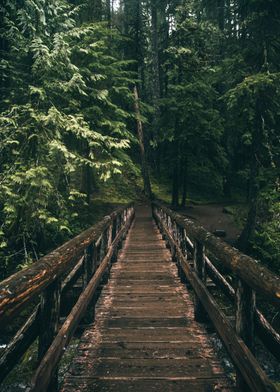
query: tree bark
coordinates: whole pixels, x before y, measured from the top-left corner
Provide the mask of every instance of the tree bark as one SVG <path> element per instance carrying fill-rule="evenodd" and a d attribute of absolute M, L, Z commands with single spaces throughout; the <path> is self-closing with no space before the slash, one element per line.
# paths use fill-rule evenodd
<path fill-rule="evenodd" d="M 106 17 L 108 24 L 109 27 L 111 27 L 112 23 L 111 5 L 111 0 L 106 0 Z"/>
<path fill-rule="evenodd" d="M 225 0 L 218 0 L 218 24 L 221 31 L 224 31 L 225 23 Z"/>
<path fill-rule="evenodd" d="M 152 198 L 152 194 L 150 181 L 149 170 L 147 161 L 146 157 L 145 146 L 143 130 L 143 127 L 141 119 L 139 104 L 139 100 L 138 93 L 136 85 L 134 88 L 135 108 L 135 112 L 137 124 L 137 128 L 138 138 L 140 148 L 141 160 L 141 164 L 142 174 L 144 185 L 144 193 L 147 198 L 150 199 Z"/>
<path fill-rule="evenodd" d="M 253 141 L 251 153 L 250 171 L 249 188 L 249 210 L 246 223 L 244 228 L 237 242 L 238 248 L 244 252 L 248 252 L 250 247 L 250 241 L 254 234 L 256 226 L 257 214 L 257 203 L 259 191 L 259 179 L 258 179 L 260 167 L 259 156 L 259 149 L 261 145 L 262 122 L 261 107 L 261 103 L 258 97 L 256 104 L 256 119 L 255 130 L 253 134 Z"/>
<path fill-rule="evenodd" d="M 158 51 L 159 53 L 158 44 L 158 18 L 157 9 L 155 1 L 151 5 L 151 10 L 152 32 L 152 58 L 153 66 L 154 82 L 153 86 L 154 104 L 155 113 L 154 120 L 154 126 L 156 126 L 160 115 L 159 105 L 160 93 L 160 87 L 159 64 L 159 58 Z"/>
<path fill-rule="evenodd" d="M 176 133 L 177 135 L 177 131 L 178 125 L 177 127 L 177 122 L 176 120 L 175 131 L 175 138 L 176 136 L 175 143 L 175 149 L 174 153 L 175 157 L 174 158 L 173 175 L 173 179 L 172 198 L 172 206 L 176 208 L 179 206 L 179 143 Z"/>
<path fill-rule="evenodd" d="M 183 160 L 182 170 L 183 172 L 183 185 L 182 194 L 181 207 L 186 207 L 187 191 L 187 179 L 188 175 L 187 170 L 188 170 L 187 163 L 187 156 L 185 156 Z"/>
<path fill-rule="evenodd" d="M 259 170 L 257 160 L 256 162 L 256 157 L 252 157 L 252 160 L 250 174 L 249 206 L 249 210 L 245 226 L 237 242 L 237 247 L 245 253 L 249 251 L 249 245 L 253 235 L 255 231 L 257 214 L 257 208 L 258 186 L 258 182 L 257 178 Z"/>

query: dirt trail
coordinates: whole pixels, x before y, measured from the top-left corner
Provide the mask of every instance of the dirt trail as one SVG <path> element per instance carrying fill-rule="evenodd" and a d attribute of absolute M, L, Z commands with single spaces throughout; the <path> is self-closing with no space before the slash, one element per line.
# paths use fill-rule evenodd
<path fill-rule="evenodd" d="M 222 212 L 226 204 L 216 204 L 192 205 L 181 210 L 180 209 L 180 213 L 192 219 L 200 224 L 205 227 L 208 231 L 213 232 L 216 230 L 223 230 L 226 232 L 226 236 L 224 240 L 231 244 L 234 244 L 238 237 L 241 231 L 237 226 L 232 215 Z"/>

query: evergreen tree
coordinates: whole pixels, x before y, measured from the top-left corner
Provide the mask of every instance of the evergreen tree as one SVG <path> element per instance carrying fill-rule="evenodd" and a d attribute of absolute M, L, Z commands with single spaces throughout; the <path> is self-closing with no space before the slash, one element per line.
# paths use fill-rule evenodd
<path fill-rule="evenodd" d="M 77 25 L 79 7 L 75 9 L 63 2 L 56 0 L 52 2 L 25 3 L 25 9 L 14 3 L 8 3 L 3 38 L 5 44 L 2 63 L 4 81 L 2 93 L 4 109 L 0 116 L 1 134 L 0 215 L 3 223 L 0 235 L 3 255 L 9 257 L 10 250 L 22 253 L 27 261 L 34 258 L 73 231 L 73 223 L 77 216 L 76 203 L 90 202 L 95 176 L 105 180 L 121 171 L 122 161 L 119 151 L 127 148 L 133 138 L 127 128 L 127 119 L 134 115 L 126 110 L 133 107 L 133 96 L 130 88 L 134 81 L 127 69 L 128 63 L 119 57 L 121 41 L 119 33 L 100 24 Z"/>

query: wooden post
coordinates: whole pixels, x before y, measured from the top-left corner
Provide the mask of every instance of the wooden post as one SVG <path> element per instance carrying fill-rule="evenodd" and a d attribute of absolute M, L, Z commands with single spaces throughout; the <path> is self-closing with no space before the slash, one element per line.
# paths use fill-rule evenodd
<path fill-rule="evenodd" d="M 85 289 L 87 286 L 93 274 L 93 244 L 92 244 L 85 250 L 84 255 L 84 266 L 83 285 Z"/>
<path fill-rule="evenodd" d="M 168 231 L 172 238 L 175 240 L 174 237 L 173 228 L 173 224 L 172 220 L 170 216 L 167 216 L 167 222 Z M 171 241 L 169 244 L 169 246 L 172 258 L 173 261 L 176 262 L 175 246 L 174 245 Z"/>
<path fill-rule="evenodd" d="M 86 290 L 85 289 L 89 283 L 94 273 L 94 252 L 95 248 L 93 243 L 85 250 L 84 268 L 83 279 L 83 290 Z M 85 325 L 90 324 L 94 321 L 94 314 L 95 314 L 94 310 L 95 304 L 94 299 L 89 305 L 86 313 L 81 322 L 81 324 Z"/>
<path fill-rule="evenodd" d="M 117 220 L 116 233 L 117 233 L 117 235 L 120 230 L 122 226 L 122 216 L 120 216 L 122 215 L 118 216 Z M 118 250 L 122 249 L 122 241 L 120 241 L 118 245 Z"/>
<path fill-rule="evenodd" d="M 112 227 L 112 240 L 113 242 L 116 237 L 118 232 L 117 222 L 116 218 L 113 222 Z M 112 256 L 111 261 L 112 264 L 116 262 L 117 260 L 117 255 L 118 251 L 116 248 Z"/>
<path fill-rule="evenodd" d="M 98 248 L 95 243 L 93 246 L 92 260 L 93 270 L 93 275 L 94 275 L 98 265 Z M 96 303 L 98 299 L 98 296 L 97 291 L 96 291 L 93 296 L 92 301 L 92 310 L 91 308 L 92 314 L 92 323 L 95 319 L 95 309 Z"/>
<path fill-rule="evenodd" d="M 185 229 L 178 226 L 179 236 L 179 245 L 182 252 L 186 259 L 187 257 L 186 246 Z M 186 276 L 180 263 L 178 265 L 179 271 L 179 275 L 181 282 L 182 283 L 186 284 L 187 282 Z"/>
<path fill-rule="evenodd" d="M 196 240 L 194 243 L 194 268 L 197 275 L 203 283 L 206 283 L 206 277 L 205 260 L 204 253 L 205 249 L 203 244 L 200 242 Z M 195 320 L 199 322 L 203 322 L 207 321 L 207 314 L 201 302 L 200 301 L 196 295 L 195 300 L 195 306 L 194 308 Z"/>
<path fill-rule="evenodd" d="M 107 248 L 108 241 L 107 243 L 108 239 L 107 230 L 105 230 L 102 235 L 102 236 L 99 247 L 98 258 L 98 266 L 101 264 L 106 254 L 108 247 Z M 101 293 L 103 287 L 107 282 L 108 278 L 106 277 L 107 273 L 107 267 L 106 270 L 103 275 L 99 285 L 96 291 L 96 299 L 97 301 Z"/>
<path fill-rule="evenodd" d="M 244 342 L 254 355 L 255 350 L 254 343 L 254 322 L 256 307 L 256 299 L 255 292 L 244 282 L 240 279 L 238 279 L 236 293 L 236 331 L 238 335 L 242 338 Z M 247 392 L 251 391 L 251 390 L 244 379 L 241 375 L 239 371 L 237 371 L 237 379 L 236 377 L 237 390 L 241 392 Z"/>
<path fill-rule="evenodd" d="M 112 242 L 112 225 L 110 225 L 106 231 L 105 233 L 106 243 L 106 248 L 105 253 L 107 253 L 107 249 L 108 251 L 110 247 Z M 106 284 L 108 282 L 110 273 L 111 265 L 111 260 L 110 260 L 107 267 L 106 271 L 104 275 L 104 284 Z"/>
<path fill-rule="evenodd" d="M 49 285 L 41 296 L 40 315 L 39 345 L 38 346 L 38 362 L 40 362 L 44 356 L 51 344 L 58 331 L 59 324 L 60 310 L 61 281 L 57 279 Z M 58 390 L 58 375 L 57 370 L 54 376 L 49 385 L 48 392 L 54 392 Z"/>

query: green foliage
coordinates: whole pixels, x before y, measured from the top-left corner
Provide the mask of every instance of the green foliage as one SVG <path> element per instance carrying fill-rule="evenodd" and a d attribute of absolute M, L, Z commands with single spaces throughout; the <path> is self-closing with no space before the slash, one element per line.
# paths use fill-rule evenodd
<path fill-rule="evenodd" d="M 118 152 L 127 150 L 134 139 L 127 126 L 128 119 L 134 116 L 129 112 L 132 105 L 131 85 L 134 81 L 127 62 L 119 56 L 122 40 L 119 33 L 101 23 L 94 23 L 78 26 L 75 20 L 78 11 L 62 0 L 44 1 L 25 2 L 23 7 L 12 1 L 7 2 L 5 12 L 5 30 L 1 31 L 5 49 L 1 65 L 4 70 L 2 96 L 3 110 L 0 116 L 0 147 L 1 151 L 0 166 L 0 191 L 1 243 L 0 255 L 9 263 L 14 252 L 27 262 L 74 233 L 80 226 L 77 222 L 77 208 L 88 201 L 93 190 L 85 176 L 107 180 L 113 175 L 121 173 L 123 158 Z"/>
<path fill-rule="evenodd" d="M 254 141 L 257 142 L 258 158 L 264 166 L 276 167 L 276 157 L 279 153 L 278 143 L 279 139 L 277 130 L 279 126 L 279 101 L 280 93 L 279 74 L 261 73 L 244 78 L 244 80 L 226 93 L 225 97 L 230 121 L 235 127 L 236 131 L 231 136 L 231 145 L 243 150 L 243 154 L 247 154 L 251 152 Z"/>
<path fill-rule="evenodd" d="M 188 182 L 195 186 L 208 183 L 207 190 L 212 189 L 217 193 L 221 192 L 222 174 L 227 161 L 221 143 L 223 130 L 221 118 L 218 108 L 218 93 L 215 88 L 215 64 L 219 39 L 219 33 L 216 27 L 206 22 L 198 23 L 192 18 L 188 18 L 179 23 L 171 38 L 170 45 L 166 51 L 167 59 L 165 66 L 169 82 L 168 93 L 166 98 L 161 101 L 163 114 L 161 127 L 163 131 L 158 140 L 167 141 L 172 145 L 179 144 L 180 157 L 185 163 L 182 169 L 188 172 Z M 211 171 L 213 183 L 209 185 L 209 175 Z M 177 158 L 176 152 L 173 158 Z"/>
<path fill-rule="evenodd" d="M 276 273 L 280 274 L 280 266 L 279 262 L 280 256 L 280 239 L 279 235 L 280 229 L 280 209 L 279 190 L 263 195 L 262 202 L 263 221 L 261 221 L 257 231 L 255 235 L 253 246 L 254 251 L 256 256 L 257 257 Z"/>
<path fill-rule="evenodd" d="M 0 191 L 0 256 L 8 266 L 30 261 L 81 229 L 80 220 L 86 221 L 84 213 L 92 198 L 117 201 L 132 199 L 141 187 L 135 137 L 131 131 L 136 126 L 131 88 L 137 81 L 141 98 L 140 109 L 152 169 L 163 178 L 162 190 L 155 180 L 156 194 L 163 194 L 166 200 L 171 178 L 178 177 L 177 186 L 181 192 L 186 178 L 188 199 L 191 193 L 206 195 L 210 199 L 223 193 L 230 198 L 227 187 L 251 200 L 253 184 L 259 209 L 256 243 L 262 243 L 266 230 L 272 243 L 278 246 L 273 233 L 278 231 L 270 218 L 277 215 L 277 198 L 267 202 L 268 195 L 276 189 L 279 177 L 279 92 L 280 4 L 278 0 L 237 0 L 233 2 L 195 0 L 127 1 L 110 16 L 105 2 L 50 0 L 36 0 L 21 2 L 14 0 L 6 0 L 0 11 L 2 23 L 0 29 L 1 36 Z M 108 28 L 108 23 L 118 25 L 118 29 Z M 271 253 L 274 247 L 264 246 Z"/>

